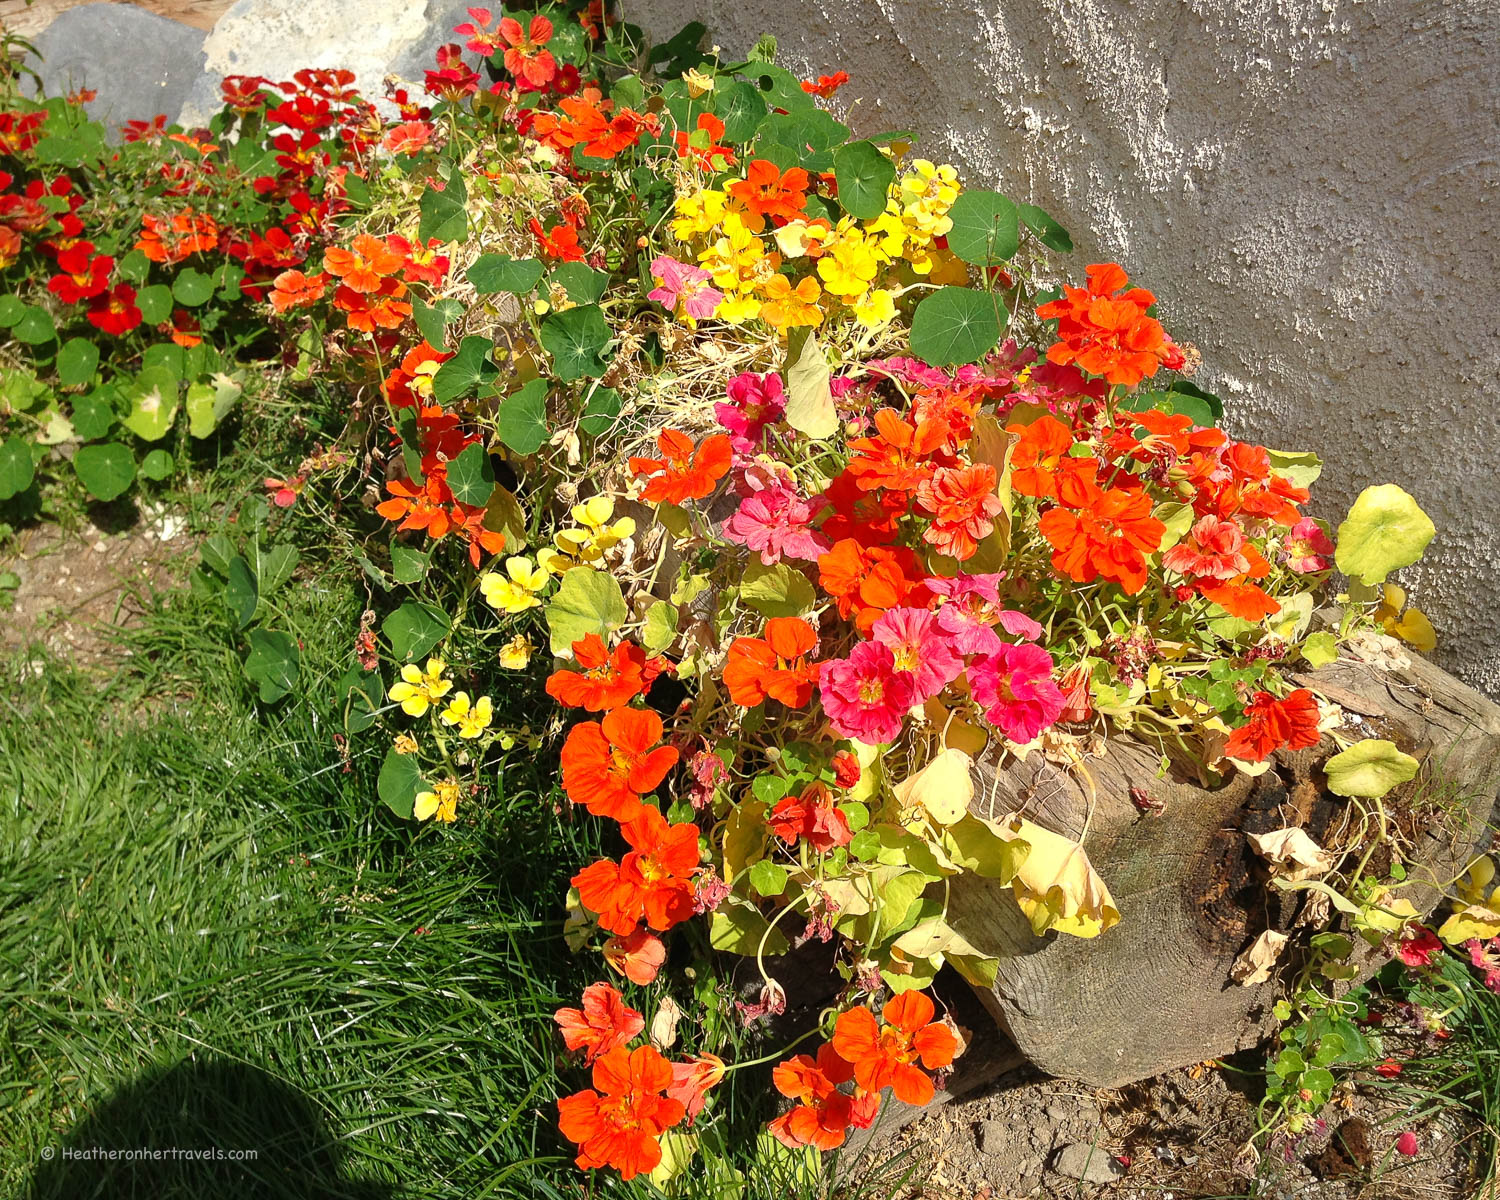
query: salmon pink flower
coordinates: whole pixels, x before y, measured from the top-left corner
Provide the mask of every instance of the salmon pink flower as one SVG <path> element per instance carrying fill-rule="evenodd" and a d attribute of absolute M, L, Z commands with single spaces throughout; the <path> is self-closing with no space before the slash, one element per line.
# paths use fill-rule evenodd
<path fill-rule="evenodd" d="M 559 669 L 546 682 L 546 692 L 565 706 L 583 708 L 591 713 L 621 708 L 646 690 L 659 672 L 649 667 L 646 652 L 628 640 L 621 641 L 611 653 L 597 634 L 591 633 L 572 644 L 572 654 L 582 671 Z"/>
<path fill-rule="evenodd" d="M 670 312 L 683 314 L 695 320 L 710 318 L 718 305 L 723 299 L 723 293 L 708 284 L 712 277 L 708 271 L 665 255 L 659 255 L 652 261 L 650 268 L 652 276 L 659 281 L 659 286 L 648 293 L 648 298 L 661 304 Z"/>
<path fill-rule="evenodd" d="M 490 57 L 498 51 L 502 43 L 498 31 L 490 28 L 494 15 L 490 9 L 482 7 L 470 7 L 466 10 L 471 20 L 454 26 L 453 33 L 469 39 L 466 43 L 466 48 L 485 57 Z"/>
<path fill-rule="evenodd" d="M 772 1073 L 772 1083 L 782 1095 L 797 1102 L 793 1108 L 770 1122 L 767 1130 L 781 1142 L 794 1150 L 809 1145 L 821 1151 L 834 1149 L 843 1144 L 849 1127 L 856 1123 L 855 1105 L 860 1104 L 863 1127 L 872 1122 L 879 1102 L 878 1094 L 870 1094 L 857 1100 L 838 1089 L 854 1077 L 851 1065 L 829 1043 L 820 1046 L 816 1059 L 806 1054 L 799 1054 L 777 1066 Z"/>
<path fill-rule="evenodd" d="M 851 1064 L 856 1083 L 867 1092 L 878 1092 L 889 1085 L 899 1100 L 920 1108 L 931 1101 L 935 1091 L 931 1078 L 915 1065 L 918 1061 L 932 1071 L 950 1066 L 958 1048 L 956 1036 L 946 1024 L 934 1021 L 935 1009 L 931 999 L 920 991 L 906 991 L 889 1001 L 882 1010 L 883 1025 L 878 1024 L 872 1012 L 862 1007 L 849 1010 L 838 1017 L 832 1044 L 838 1055 Z"/>
<path fill-rule="evenodd" d="M 637 985 L 644 986 L 654 981 L 667 956 L 661 939 L 639 926 L 629 934 L 613 936 L 607 940 L 603 948 L 605 963 L 613 970 Z"/>
<path fill-rule="evenodd" d="M 275 276 L 269 299 L 277 315 L 284 315 L 289 309 L 310 307 L 322 299 L 330 277 L 322 272 L 310 277 L 299 270 L 289 269 Z"/>
<path fill-rule="evenodd" d="M 913 678 L 910 674 L 896 671 L 895 657 L 889 647 L 876 642 L 858 642 L 847 659 L 831 659 L 820 666 L 819 685 L 822 705 L 833 727 L 840 735 L 872 744 L 891 742 L 900 735 L 906 714 L 916 700 Z"/>
<path fill-rule="evenodd" d="M 663 1159 L 659 1135 L 682 1121 L 685 1111 L 683 1103 L 660 1094 L 673 1083 L 672 1066 L 650 1045 L 630 1051 L 620 1046 L 601 1056 L 593 1065 L 592 1088 L 559 1100 L 559 1126 L 563 1135 L 580 1147 L 575 1163 L 584 1170 L 613 1165 L 625 1181 L 654 1169 Z"/>
<path fill-rule="evenodd" d="M 846 846 L 852 841 L 853 831 L 844 812 L 838 807 L 830 790 L 822 784 L 815 784 L 801 795 L 789 795 L 779 800 L 766 819 L 768 827 L 787 845 L 794 845 L 801 839 L 816 851 L 824 854 L 838 846 Z"/>
<path fill-rule="evenodd" d="M 1050 654 L 1039 646 L 1024 644 L 1002 644 L 997 651 L 970 664 L 968 676 L 974 699 L 986 709 L 985 717 L 1014 743 L 1024 744 L 1033 740 L 1057 719 L 1064 705 L 1063 693 L 1052 678 L 1054 662 Z"/>
<path fill-rule="evenodd" d="M 876 643 L 886 646 L 892 653 L 895 671 L 911 676 L 913 688 L 913 703 L 920 703 L 935 695 L 963 671 L 963 661 L 953 646 L 951 636 L 941 626 L 935 613 L 924 608 L 898 607 L 887 611 L 872 625 L 871 636 Z"/>
<path fill-rule="evenodd" d="M 715 417 L 730 435 L 733 448 L 739 454 L 753 454 L 762 449 L 765 429 L 770 425 L 780 421 L 785 411 L 786 403 L 783 382 L 779 374 L 771 373 L 762 375 L 751 372 L 743 372 L 730 381 L 727 388 L 728 401 L 715 404 Z"/>
<path fill-rule="evenodd" d="M 1187 537 L 1163 553 L 1161 561 L 1164 567 L 1187 577 L 1226 581 L 1250 572 L 1251 565 L 1243 550 L 1246 540 L 1242 529 L 1234 522 L 1206 514 L 1194 524 Z"/>
<path fill-rule="evenodd" d="M 997 476 L 995 468 L 985 463 L 960 467 L 937 467 L 930 477 L 918 483 L 916 498 L 921 507 L 933 516 L 933 521 L 923 533 L 923 539 L 940 553 L 962 561 L 973 557 L 981 541 L 995 529 L 993 518 L 1003 511 L 1003 502 L 996 493 Z"/>
<path fill-rule="evenodd" d="M 1317 699 L 1305 688 L 1298 688 L 1281 701 L 1268 692 L 1258 691 L 1244 713 L 1248 721 L 1230 735 L 1224 751 L 1227 756 L 1249 762 L 1264 762 L 1278 747 L 1293 750 L 1310 748 L 1317 745 L 1320 739 L 1318 727 L 1320 715 Z"/>
<path fill-rule="evenodd" d="M 647 481 L 641 498 L 647 502 L 680 504 L 690 499 L 700 499 L 708 496 L 730 468 L 732 457 L 731 439 L 721 434 L 705 438 L 696 448 L 688 435 L 674 429 L 666 429 L 658 436 L 657 444 L 662 457 L 658 459 L 638 456 L 629 457 L 629 466 L 635 477 Z"/>
<path fill-rule="evenodd" d="M 596 915 L 601 928 L 623 937 L 632 934 L 642 919 L 653 929 L 661 932 L 694 915 L 695 890 L 692 877 L 699 865 L 698 829 L 694 824 L 669 825 L 657 809 L 644 806 L 638 816 L 622 825 L 622 834 L 632 849 L 617 863 L 608 859 L 598 860 L 570 880 L 578 890 L 581 904 Z"/>
<path fill-rule="evenodd" d="M 569 1051 L 584 1050 L 585 1064 L 590 1066 L 600 1056 L 626 1044 L 643 1031 L 645 1024 L 642 1014 L 626 1005 L 620 992 L 608 983 L 599 982 L 587 987 L 582 992 L 581 1009 L 560 1008 L 554 1017 Z"/>
<path fill-rule="evenodd" d="M 1301 519 L 1289 529 L 1283 541 L 1282 558 L 1289 570 L 1299 574 L 1315 573 L 1328 569 L 1330 556 L 1335 552 L 1334 544 L 1320 524 L 1314 518 L 1306 517 Z"/>
<path fill-rule="evenodd" d="M 738 510 L 724 522 L 721 531 L 726 539 L 758 552 L 761 562 L 768 566 L 779 563 L 783 556 L 814 563 L 833 546 L 831 540 L 813 527 L 813 522 L 828 503 L 822 496 L 806 499 L 791 487 L 779 481 L 754 491 L 742 499 Z"/>
<path fill-rule="evenodd" d="M 819 669 L 805 658 L 817 649 L 817 634 L 807 621 L 796 617 L 778 617 L 767 620 L 763 638 L 739 637 L 731 644 L 721 677 L 734 703 L 751 709 L 771 697 L 793 708 L 805 707 L 810 700 Z"/>
<path fill-rule="evenodd" d="M 660 717 L 653 711 L 619 707 L 607 713 L 600 722 L 580 723 L 571 730 L 561 750 L 562 782 L 571 801 L 585 805 L 591 814 L 628 822 L 644 810 L 639 797 L 656 789 L 679 758 L 677 749 L 659 745 L 664 727 Z"/>
<path fill-rule="evenodd" d="M 388 246 L 384 241 L 369 234 L 359 234 L 354 239 L 351 248 L 329 247 L 324 253 L 323 264 L 326 271 L 340 280 L 343 287 L 362 294 L 373 293 L 379 291 L 383 279 L 394 274 L 402 268 L 404 260 L 402 255 Z"/>
<path fill-rule="evenodd" d="M 672 1067 L 673 1078 L 672 1085 L 666 1089 L 667 1096 L 682 1103 L 689 1128 L 705 1106 L 708 1091 L 717 1086 L 727 1074 L 727 1067 L 721 1058 L 710 1053 L 702 1053 L 682 1063 L 674 1063 Z"/>
<path fill-rule="evenodd" d="M 415 120 L 403 122 L 391 128 L 386 134 L 382 143 L 385 149 L 393 153 L 410 155 L 417 154 L 429 144 L 433 133 L 433 125 L 426 121 Z"/>

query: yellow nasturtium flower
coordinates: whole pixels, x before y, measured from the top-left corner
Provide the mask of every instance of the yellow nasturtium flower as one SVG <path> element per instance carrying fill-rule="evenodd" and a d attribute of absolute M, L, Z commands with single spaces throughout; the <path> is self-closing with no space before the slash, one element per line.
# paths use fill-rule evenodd
<path fill-rule="evenodd" d="M 683 72 L 681 77 L 686 86 L 690 98 L 696 99 L 715 89 L 715 78 L 694 68 Z"/>
<path fill-rule="evenodd" d="M 499 650 L 499 664 L 503 669 L 512 670 L 524 669 L 528 664 L 535 648 L 527 637 L 523 634 L 515 637 Z"/>
<path fill-rule="evenodd" d="M 853 309 L 856 320 L 863 325 L 873 329 L 887 324 L 894 319 L 896 312 L 894 300 L 891 291 L 884 289 L 873 289 L 853 303 Z"/>
<path fill-rule="evenodd" d="M 472 702 L 466 691 L 457 691 L 440 715 L 440 720 L 447 726 L 457 726 L 460 738 L 471 739 L 478 738 L 491 723 L 493 715 L 492 702 L 488 696 L 482 696 Z"/>
<path fill-rule="evenodd" d="M 874 240 L 865 238 L 857 229 L 849 228 L 841 231 L 818 262 L 818 273 L 827 291 L 847 299 L 863 296 L 879 273 L 882 265 Z"/>
<path fill-rule="evenodd" d="M 390 687 L 389 698 L 400 704 L 404 712 L 413 717 L 420 717 L 452 689 L 452 681 L 443 677 L 447 665 L 440 659 L 433 657 L 427 661 L 425 671 L 414 664 L 406 664 L 401 669 L 401 679 Z"/>
<path fill-rule="evenodd" d="M 677 196 L 674 207 L 676 215 L 670 226 L 672 234 L 678 241 L 689 242 L 707 235 L 717 229 L 727 210 L 725 192 L 713 189 L 703 189 Z"/>
<path fill-rule="evenodd" d="M 541 550 L 537 556 L 539 566 L 558 575 L 578 563 L 597 563 L 611 548 L 635 533 L 635 521 L 628 516 L 613 521 L 614 500 L 607 496 L 596 496 L 573 507 L 570 514 L 578 526 L 559 531 L 554 538 L 558 553 Z"/>
<path fill-rule="evenodd" d="M 419 821 L 434 818 L 440 822 L 451 823 L 456 820 L 456 808 L 461 792 L 460 786 L 455 779 L 438 780 L 433 786 L 433 790 L 420 792 L 415 796 L 413 814 Z"/>
<path fill-rule="evenodd" d="M 546 588 L 550 578 L 548 571 L 523 556 L 511 556 L 505 561 L 505 575 L 492 571 L 480 577 L 480 589 L 486 601 L 497 610 L 510 614 L 516 614 L 541 605 L 537 594 Z"/>

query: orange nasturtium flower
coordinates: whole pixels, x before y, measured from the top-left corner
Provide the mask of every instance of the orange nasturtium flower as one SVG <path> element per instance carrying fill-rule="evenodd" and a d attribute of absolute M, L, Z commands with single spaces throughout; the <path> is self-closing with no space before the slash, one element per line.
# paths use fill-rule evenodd
<path fill-rule="evenodd" d="M 770 697 L 794 708 L 804 707 L 810 700 L 818 672 L 816 664 L 808 663 L 805 657 L 816 649 L 818 639 L 813 627 L 804 619 L 797 617 L 777 617 L 767 620 L 763 638 L 739 637 L 730 645 L 722 677 L 734 703 L 746 708 L 753 708 Z"/>
<path fill-rule="evenodd" d="M 585 805 L 591 814 L 627 822 L 645 810 L 639 797 L 656 789 L 679 758 L 676 748 L 658 745 L 663 733 L 663 720 L 652 710 L 621 708 L 606 713 L 601 722 L 588 722 L 573 727 L 565 741 L 560 754 L 564 789 L 573 802 Z"/>
<path fill-rule="evenodd" d="M 590 1065 L 600 1056 L 618 1047 L 625 1045 L 645 1028 L 643 1015 L 626 1005 L 620 992 L 608 983 L 600 982 L 587 987 L 582 991 L 581 1009 L 563 1007 L 553 1015 L 569 1051 L 584 1050 L 585 1064 Z"/>
<path fill-rule="evenodd" d="M 1109 383 L 1132 386 L 1156 374 L 1161 365 L 1175 370 L 1186 362 L 1183 353 L 1166 335 L 1160 323 L 1145 313 L 1156 302 L 1153 293 L 1139 287 L 1125 290 L 1129 279 L 1118 263 L 1088 265 L 1086 289 L 1064 285 L 1064 297 L 1040 306 L 1036 312 L 1045 319 L 1058 318 L 1058 341 L 1047 350 L 1047 360 L 1062 365 L 1073 363 L 1087 373 L 1104 377 Z"/>
<path fill-rule="evenodd" d="M 993 518 L 1003 511 L 1003 502 L 996 493 L 997 475 L 993 466 L 982 463 L 959 467 L 938 467 L 930 478 L 917 485 L 917 500 L 922 507 L 933 515 L 933 522 L 923 533 L 923 539 L 940 553 L 962 561 L 973 557 L 981 541 L 992 533 L 995 527 Z"/>
<path fill-rule="evenodd" d="M 914 426 L 893 409 L 883 408 L 873 414 L 877 435 L 851 441 L 848 446 L 852 453 L 846 470 L 862 491 L 870 491 L 880 488 L 898 492 L 911 492 L 932 473 L 933 467 L 927 459 L 944 445 L 947 437 L 947 426 L 930 420 Z"/>
<path fill-rule="evenodd" d="M 708 1091 L 722 1082 L 727 1072 L 726 1063 L 716 1055 L 704 1052 L 682 1063 L 673 1063 L 673 1083 L 667 1090 L 667 1095 L 682 1102 L 685 1108 L 688 1126 L 692 1124 L 704 1107 Z"/>
<path fill-rule="evenodd" d="M 797 1102 L 790 1110 L 770 1122 L 768 1130 L 779 1141 L 793 1149 L 811 1145 L 821 1151 L 831 1150 L 843 1144 L 850 1125 L 863 1128 L 872 1123 L 880 1105 L 878 1092 L 853 1097 L 837 1089 L 855 1076 L 851 1064 L 839 1055 L 832 1044 L 824 1044 L 819 1049 L 816 1059 L 806 1054 L 799 1054 L 777 1066 L 772 1075 L 773 1084 L 781 1094 Z"/>
<path fill-rule="evenodd" d="M 507 43 L 503 59 L 506 70 L 518 80 L 523 79 L 535 87 L 545 87 L 557 75 L 557 66 L 552 53 L 543 48 L 553 35 L 553 23 L 544 16 L 536 15 L 531 18 L 529 25 L 524 32 L 519 22 L 511 17 L 502 18 L 497 28 L 498 35 Z"/>
<path fill-rule="evenodd" d="M 1147 578 L 1146 557 L 1159 548 L 1166 526 L 1151 514 L 1152 500 L 1146 492 L 1112 488 L 1091 497 L 1089 503 L 1075 512 L 1059 506 L 1042 515 L 1037 527 L 1053 547 L 1052 566 L 1076 582 L 1087 583 L 1100 576 L 1119 584 L 1127 594 L 1135 595 L 1143 589 Z"/>
<path fill-rule="evenodd" d="M 853 1066 L 855 1082 L 866 1091 L 877 1092 L 889 1085 L 898 1099 L 917 1107 L 930 1103 L 935 1091 L 932 1079 L 914 1064 L 918 1061 L 933 1071 L 951 1065 L 959 1044 L 953 1032 L 946 1024 L 934 1021 L 935 1010 L 931 999 L 922 992 L 907 991 L 890 1000 L 882 1010 L 884 1025 L 878 1025 L 872 1013 L 861 1006 L 839 1015 L 832 1043 L 835 1050 Z"/>
<path fill-rule="evenodd" d="M 1297 750 L 1316 746 L 1321 738 L 1318 728 L 1320 712 L 1317 700 L 1307 688 L 1298 688 L 1282 700 L 1278 700 L 1270 693 L 1259 690 L 1246 710 L 1247 723 L 1232 733 L 1225 748 L 1227 756 L 1250 762 L 1264 761 L 1278 748 Z"/>
<path fill-rule="evenodd" d="M 632 456 L 629 460 L 630 469 L 636 477 L 648 481 L 641 498 L 647 502 L 680 504 L 689 499 L 700 499 L 710 494 L 721 478 L 728 473 L 732 460 L 732 443 L 728 435 L 715 435 L 705 438 L 697 448 L 687 435 L 675 429 L 666 429 L 658 436 L 657 445 L 662 458 Z"/>
<path fill-rule="evenodd" d="M 800 167 L 793 167 L 783 173 L 777 165 L 769 160 L 756 159 L 747 164 L 746 179 L 730 183 L 726 190 L 730 196 L 742 202 L 751 213 L 758 217 L 777 217 L 788 221 L 796 219 L 805 208 L 809 177 L 807 171 Z"/>
<path fill-rule="evenodd" d="M 167 221 L 147 214 L 142 217 L 143 232 L 135 245 L 150 261 L 168 264 L 180 262 L 192 254 L 216 249 L 219 239 L 219 229 L 214 217 L 183 208 Z"/>
<path fill-rule="evenodd" d="M 329 278 L 324 272 L 309 277 L 301 270 L 289 269 L 275 276 L 269 298 L 276 313 L 283 316 L 289 309 L 309 307 L 323 298 Z"/>
<path fill-rule="evenodd" d="M 360 293 L 371 293 L 379 290 L 383 279 L 394 274 L 403 267 L 405 260 L 403 255 L 389 247 L 385 242 L 369 234 L 360 234 L 354 238 L 351 249 L 331 247 L 325 251 L 323 261 L 324 269 L 330 274 L 339 278 L 345 287 Z"/>
<path fill-rule="evenodd" d="M 605 963 L 613 970 L 635 984 L 644 986 L 654 981 L 665 960 L 665 947 L 660 939 L 643 927 L 638 927 L 629 934 L 613 936 L 606 941 L 603 948 Z"/>
<path fill-rule="evenodd" d="M 695 910 L 695 890 L 692 876 L 699 866 L 698 827 L 690 823 L 670 825 L 655 807 L 643 807 L 639 815 L 621 826 L 623 835 L 632 849 L 617 863 L 609 859 L 599 859 L 570 880 L 578 890 L 581 905 L 596 915 L 600 928 L 620 936 L 630 935 L 642 920 L 654 930 L 664 931 L 692 916 Z"/>
<path fill-rule="evenodd" d="M 685 1111 L 683 1103 L 660 1094 L 672 1084 L 672 1066 L 650 1045 L 630 1051 L 621 1046 L 603 1055 L 593 1064 L 592 1088 L 559 1100 L 559 1128 L 564 1135 L 580 1147 L 575 1163 L 584 1170 L 613 1165 L 626 1181 L 655 1168 L 662 1159 L 659 1135 L 682 1121 Z"/>
<path fill-rule="evenodd" d="M 621 708 L 646 689 L 659 672 L 652 669 L 643 650 L 628 640 L 622 641 L 611 653 L 596 633 L 590 633 L 572 644 L 572 653 L 582 671 L 556 670 L 545 683 L 547 693 L 565 706 L 583 708 L 591 713 Z"/>
<path fill-rule="evenodd" d="M 1070 428 L 1051 415 L 1044 415 L 1030 423 L 1007 426 L 1006 432 L 1019 436 L 1012 449 L 1010 460 L 1012 489 L 1018 494 L 1037 498 L 1056 499 L 1058 494 L 1054 473 L 1074 441 Z"/>

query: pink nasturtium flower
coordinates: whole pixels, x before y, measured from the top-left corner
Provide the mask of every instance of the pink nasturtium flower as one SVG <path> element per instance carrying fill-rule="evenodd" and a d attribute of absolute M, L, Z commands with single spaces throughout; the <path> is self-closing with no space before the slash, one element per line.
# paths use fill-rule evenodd
<path fill-rule="evenodd" d="M 707 285 L 712 275 L 707 271 L 665 255 L 659 255 L 651 262 L 652 277 L 660 281 L 659 286 L 648 293 L 648 297 L 674 313 L 680 310 L 688 317 L 696 320 L 709 318 L 723 298 L 723 293 Z"/>

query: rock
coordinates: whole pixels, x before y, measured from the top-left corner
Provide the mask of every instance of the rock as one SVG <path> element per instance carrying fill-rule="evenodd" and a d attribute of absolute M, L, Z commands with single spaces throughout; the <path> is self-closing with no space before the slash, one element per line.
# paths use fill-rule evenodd
<path fill-rule="evenodd" d="M 1059 1102 L 1054 1102 L 1047 1105 L 1044 1111 L 1046 1116 L 1051 1120 L 1055 1122 L 1060 1122 L 1066 1120 L 1069 1115 L 1069 1111 L 1066 1106 Z"/>
<path fill-rule="evenodd" d="M 246 0 L 238 0 L 216 23 L 203 44 L 207 67 L 180 105 L 179 121 L 188 126 L 204 124 L 219 107 L 221 80 L 231 74 L 260 75 L 279 82 L 305 67 L 344 68 L 354 71 L 358 88 L 370 101 L 382 102 L 385 76 L 392 74 L 419 85 L 439 46 L 455 40 L 451 27 L 464 19 L 464 6 L 447 0 Z"/>
<path fill-rule="evenodd" d="M 95 89 L 99 95 L 86 106 L 89 114 L 117 131 L 130 119 L 149 119 L 162 112 L 173 118 L 204 70 L 204 32 L 128 4 L 95 3 L 64 10 L 34 41 L 41 61 L 37 68 L 47 95 L 64 95 L 81 88 Z"/>
<path fill-rule="evenodd" d="M 1108 1153 L 1097 1145 L 1079 1142 L 1065 1146 L 1058 1151 L 1053 1162 L 1053 1170 L 1057 1173 L 1082 1182 L 1095 1185 L 1112 1183 L 1123 1177 L 1126 1172 Z"/>
<path fill-rule="evenodd" d="M 976 1143 L 979 1151 L 987 1155 L 996 1155 L 1002 1153 L 1007 1147 L 1010 1126 L 1005 1122 L 997 1120 L 986 1120 L 977 1128 Z"/>

